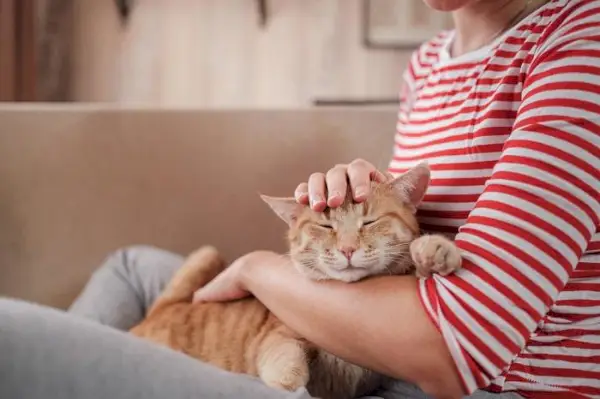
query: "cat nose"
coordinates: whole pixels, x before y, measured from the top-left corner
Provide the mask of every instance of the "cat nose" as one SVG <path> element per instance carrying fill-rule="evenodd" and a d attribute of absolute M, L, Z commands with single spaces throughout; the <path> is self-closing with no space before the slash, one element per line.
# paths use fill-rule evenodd
<path fill-rule="evenodd" d="M 338 250 L 349 260 L 351 259 L 353 254 L 356 250 L 355 248 L 351 247 L 343 247 Z"/>

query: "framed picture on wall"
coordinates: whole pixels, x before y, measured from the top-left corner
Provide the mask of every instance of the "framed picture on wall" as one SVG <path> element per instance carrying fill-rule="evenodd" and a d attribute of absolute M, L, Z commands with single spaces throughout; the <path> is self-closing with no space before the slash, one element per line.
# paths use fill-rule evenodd
<path fill-rule="evenodd" d="M 423 0 L 363 0 L 363 38 L 365 46 L 371 48 L 381 48 L 414 49 L 427 40 L 431 38 L 442 30 L 452 28 L 452 22 L 450 14 L 433 10 L 426 5 Z"/>

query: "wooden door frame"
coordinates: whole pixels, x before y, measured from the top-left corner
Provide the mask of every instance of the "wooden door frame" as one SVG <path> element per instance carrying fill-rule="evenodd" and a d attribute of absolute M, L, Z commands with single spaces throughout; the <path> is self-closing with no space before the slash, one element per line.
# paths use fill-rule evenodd
<path fill-rule="evenodd" d="M 36 101 L 37 74 L 36 69 L 37 65 L 36 0 L 0 0 L 0 101 Z"/>

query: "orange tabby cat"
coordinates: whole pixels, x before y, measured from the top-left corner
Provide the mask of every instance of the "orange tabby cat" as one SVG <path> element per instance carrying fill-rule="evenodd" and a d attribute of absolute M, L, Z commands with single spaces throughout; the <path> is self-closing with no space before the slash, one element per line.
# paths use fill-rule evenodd
<path fill-rule="evenodd" d="M 372 372 L 348 363 L 311 345 L 286 327 L 255 298 L 225 303 L 191 303 L 193 293 L 223 270 L 224 264 L 216 250 L 210 247 L 203 247 L 189 257 L 148 313 L 147 318 L 131 330 L 133 334 L 153 341 L 230 371 L 258 376 L 269 386 L 290 390 L 305 386 L 312 396 L 328 399 L 353 398 L 367 393 L 379 384 L 382 377 Z M 297 269 L 310 278 L 318 280 L 331 279 L 351 282 L 375 275 L 408 273 L 416 267 L 417 274 L 424 276 L 432 272 L 447 274 L 460 267 L 460 257 L 453 243 L 441 236 L 419 236 L 419 229 L 414 213 L 428 186 L 430 173 L 427 164 L 421 164 L 390 182 L 381 184 L 373 183 L 373 192 L 365 203 L 355 204 L 349 195 L 342 207 L 318 213 L 287 198 L 262 197 L 279 216 L 290 225 L 288 236 L 291 258 Z"/>

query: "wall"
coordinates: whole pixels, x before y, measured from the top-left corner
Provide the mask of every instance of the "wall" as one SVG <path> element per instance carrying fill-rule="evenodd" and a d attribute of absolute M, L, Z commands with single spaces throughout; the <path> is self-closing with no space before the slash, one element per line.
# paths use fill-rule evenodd
<path fill-rule="evenodd" d="M 361 0 L 270 0 L 270 22 L 264 30 L 259 27 L 255 0 L 137 0 L 128 26 L 121 25 L 113 2 L 104 0 L 75 0 L 75 53 L 72 98 L 77 101 L 106 101 L 170 107 L 296 107 L 310 105 L 315 98 L 395 98 L 401 73 L 407 61 L 408 51 L 369 50 L 362 47 L 361 28 Z"/>

